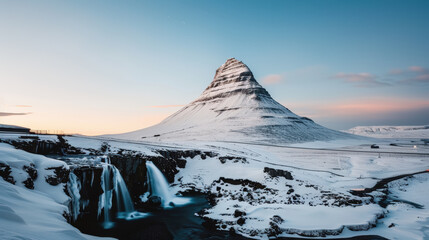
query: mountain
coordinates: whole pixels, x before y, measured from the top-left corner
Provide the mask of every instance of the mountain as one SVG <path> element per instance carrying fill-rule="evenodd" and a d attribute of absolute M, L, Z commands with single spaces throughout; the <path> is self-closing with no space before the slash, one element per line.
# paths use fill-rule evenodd
<path fill-rule="evenodd" d="M 268 92 L 257 82 L 249 68 L 241 61 L 231 58 L 218 68 L 212 82 L 198 98 L 158 124 L 151 127 L 127 133 L 108 136 L 115 138 L 139 140 L 155 140 L 166 141 L 189 140 L 242 141 L 253 142 L 288 143 L 335 139 L 353 137 L 351 135 L 326 128 L 315 123 L 309 118 L 298 116 L 272 98 Z"/>
<path fill-rule="evenodd" d="M 384 138 L 422 138 L 429 139 L 429 125 L 424 125 L 420 126 L 358 126 L 350 129 L 345 132 L 353 134 L 371 137 Z"/>

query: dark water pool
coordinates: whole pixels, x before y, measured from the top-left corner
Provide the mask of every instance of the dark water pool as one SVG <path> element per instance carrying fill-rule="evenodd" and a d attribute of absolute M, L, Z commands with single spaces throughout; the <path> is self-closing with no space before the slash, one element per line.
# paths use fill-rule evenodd
<path fill-rule="evenodd" d="M 209 203 L 204 195 L 195 194 L 197 195 L 188 196 L 193 200 L 189 204 L 182 206 L 169 209 L 158 210 L 151 212 L 149 216 L 139 219 L 127 221 L 123 220 L 118 220 L 112 229 L 104 229 L 101 223 L 88 223 L 87 225 L 79 227 L 82 232 L 87 234 L 106 237 L 114 237 L 120 239 L 134 240 L 141 239 L 149 240 L 180 239 L 248 239 L 225 231 L 218 231 L 206 228 L 203 225 L 204 220 L 194 214 L 201 210 L 209 207 Z"/>

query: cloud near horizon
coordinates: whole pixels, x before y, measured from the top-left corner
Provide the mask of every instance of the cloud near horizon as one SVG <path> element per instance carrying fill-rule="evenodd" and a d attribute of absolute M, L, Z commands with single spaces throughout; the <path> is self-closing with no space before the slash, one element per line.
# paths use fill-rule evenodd
<path fill-rule="evenodd" d="M 32 113 L 20 113 L 4 112 L 0 112 L 0 117 L 9 116 L 25 115 L 28 115 Z"/>
<path fill-rule="evenodd" d="M 393 69 L 388 73 L 391 75 L 395 76 L 395 79 L 397 83 L 402 84 L 420 84 L 429 83 L 429 69 L 426 68 L 421 66 L 411 66 L 405 69 Z"/>
<path fill-rule="evenodd" d="M 290 106 L 292 111 L 296 111 L 297 114 L 314 118 L 318 118 L 320 119 L 325 118 L 348 117 L 354 117 L 371 118 L 375 117 L 379 118 L 387 114 L 420 110 L 425 110 L 429 109 L 429 99 L 416 99 L 394 98 L 367 98 L 365 99 L 355 99 L 331 102 L 318 102 L 301 104 L 303 103 L 289 103 L 284 106 Z"/>
<path fill-rule="evenodd" d="M 284 80 L 284 76 L 280 74 L 270 74 L 272 75 L 268 75 L 264 77 L 263 76 L 262 83 L 266 85 L 270 85 L 277 84 L 283 81 Z"/>
<path fill-rule="evenodd" d="M 182 107 L 186 105 L 154 105 L 152 106 L 147 106 L 147 108 L 169 108 Z"/>

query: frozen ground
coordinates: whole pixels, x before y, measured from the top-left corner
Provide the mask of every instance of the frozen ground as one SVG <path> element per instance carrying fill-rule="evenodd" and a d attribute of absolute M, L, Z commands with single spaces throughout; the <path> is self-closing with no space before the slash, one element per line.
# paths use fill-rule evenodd
<path fill-rule="evenodd" d="M 389 183 L 388 193 L 381 191 L 376 191 L 367 196 L 356 196 L 351 194 L 349 190 L 370 188 L 383 178 L 423 171 L 429 168 L 429 147 L 422 142 L 412 142 L 406 139 L 384 139 L 337 141 L 296 144 L 285 146 L 237 142 L 184 142 L 179 144 L 100 139 L 74 136 L 65 138 L 70 144 L 77 147 L 99 149 L 105 141 L 109 144 L 111 152 L 116 152 L 120 149 L 128 149 L 148 155 L 157 155 L 156 150 L 163 149 L 196 149 L 215 152 L 219 155 L 203 159 L 199 156 L 187 159 L 186 167 L 175 176 L 175 182 L 172 186 L 172 191 L 198 190 L 210 195 L 215 205 L 200 214 L 201 217 L 211 220 L 217 229 L 228 231 L 232 228 L 236 233 L 253 238 L 265 238 L 277 236 L 338 237 L 346 237 L 364 235 L 377 235 L 392 239 L 424 239 L 428 237 L 429 205 L 428 198 L 429 174 L 422 174 Z M 377 202 L 388 195 L 389 203 L 386 207 L 380 206 Z M 18 186 L 14 186 L 3 181 L 2 188 L 21 188 L 26 191 L 33 192 Z M 19 136 L 10 134 L 0 136 L 4 139 L 13 139 Z M 370 144 L 377 144 L 380 149 L 371 149 Z M 44 136 L 45 139 L 56 140 L 55 136 Z M 66 230 L 72 228 L 62 220 Z M 4 146 L 2 152 L 13 151 Z M 13 206 L 19 208 L 19 204 Z M 23 215 L 23 219 L 29 216 Z"/>

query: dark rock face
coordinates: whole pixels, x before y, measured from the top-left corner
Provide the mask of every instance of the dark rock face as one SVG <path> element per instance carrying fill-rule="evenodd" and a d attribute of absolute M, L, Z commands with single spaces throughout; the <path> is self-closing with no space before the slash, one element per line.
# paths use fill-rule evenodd
<path fill-rule="evenodd" d="M 43 140 L 35 139 L 32 141 L 7 140 L 0 140 L 0 142 L 4 142 L 12 145 L 16 148 L 32 153 L 45 155 L 52 154 L 64 155 L 65 154 L 83 154 L 84 152 L 74 147 L 67 143 L 67 142 L 62 136 L 58 135 L 58 141 Z"/>
<path fill-rule="evenodd" d="M 34 180 L 36 179 L 38 175 L 37 173 L 37 169 L 36 169 L 34 164 L 31 163 L 29 166 L 23 166 L 23 170 L 27 172 L 30 178 Z"/>
<path fill-rule="evenodd" d="M 75 174 L 81 186 L 79 193 L 80 194 L 79 209 L 79 216 L 73 216 L 77 218 L 75 220 L 71 217 L 67 220 L 77 227 L 80 228 L 89 224 L 92 224 L 98 220 L 98 209 L 99 197 L 103 192 L 101 185 L 101 177 L 103 170 L 101 167 L 79 167 L 72 169 L 72 174 Z M 59 174 L 54 182 L 64 181 L 66 174 L 60 169 L 58 169 Z M 67 191 L 66 193 L 70 196 L 73 195 Z M 70 213 L 71 211 L 72 206 L 70 204 Z"/>
<path fill-rule="evenodd" d="M 45 180 L 51 185 L 55 186 L 61 183 L 67 183 L 69 179 L 69 176 L 70 170 L 62 166 L 60 167 L 53 167 L 45 169 L 47 170 L 54 170 L 54 174 L 45 176 Z"/>
<path fill-rule="evenodd" d="M 245 218 L 242 217 L 237 220 L 237 224 L 241 226 L 245 223 Z"/>
<path fill-rule="evenodd" d="M 249 163 L 246 158 L 242 157 L 225 156 L 221 156 L 223 157 L 219 157 L 220 162 L 224 164 L 225 163 L 228 161 L 230 161 L 234 163 Z"/>
<path fill-rule="evenodd" d="M 38 174 L 34 164 L 31 163 L 29 166 L 25 165 L 24 167 L 23 165 L 23 170 L 27 172 L 29 176 L 24 182 L 23 180 L 24 185 L 29 189 L 34 189 L 34 182 L 37 178 Z"/>
<path fill-rule="evenodd" d="M 263 171 L 272 177 L 283 177 L 287 179 L 288 180 L 292 180 L 294 179 L 292 175 L 289 171 L 284 170 L 276 169 L 265 167 Z"/>
<path fill-rule="evenodd" d="M 216 181 L 213 183 L 228 183 L 233 185 L 237 185 L 248 186 L 254 189 L 264 189 L 268 188 L 264 185 L 258 182 L 256 182 L 246 179 L 233 179 L 221 177 Z"/>
<path fill-rule="evenodd" d="M 149 198 L 147 202 L 148 205 L 153 208 L 157 208 L 161 206 L 162 201 L 160 197 L 158 196 L 153 196 L 149 197 Z"/>
<path fill-rule="evenodd" d="M 15 182 L 13 178 L 13 176 L 10 176 L 11 172 L 11 170 L 10 166 L 6 165 L 7 164 L 0 163 L 0 176 L 6 181 L 10 183 L 15 184 Z"/>
<path fill-rule="evenodd" d="M 246 213 L 237 209 L 236 209 L 234 213 L 234 217 L 236 217 L 236 218 L 241 216 L 245 216 L 246 214 Z"/>

